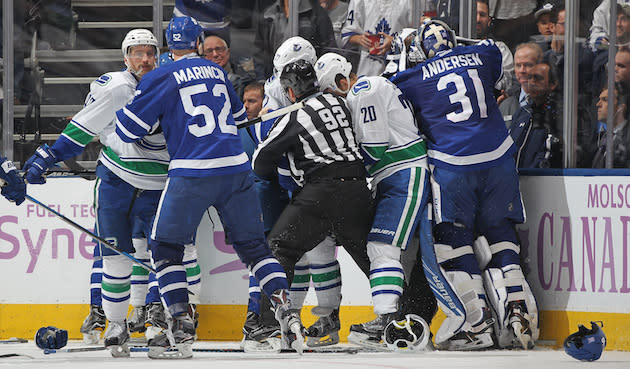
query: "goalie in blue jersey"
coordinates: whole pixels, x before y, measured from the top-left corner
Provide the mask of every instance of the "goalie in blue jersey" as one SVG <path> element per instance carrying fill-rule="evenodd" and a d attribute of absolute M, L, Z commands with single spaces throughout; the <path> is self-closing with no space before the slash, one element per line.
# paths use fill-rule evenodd
<path fill-rule="evenodd" d="M 185 267 L 182 263 L 185 244 L 192 242 L 203 213 L 211 206 L 215 207 L 237 254 L 259 281 L 262 291 L 270 297 L 284 336 L 295 350 L 301 351 L 303 343 L 301 320 L 298 313 L 290 311 L 287 296 L 288 286 L 284 269 L 272 255 L 264 236 L 261 212 L 252 177 L 250 164 L 237 134 L 236 123 L 247 121 L 247 115 L 224 70 L 214 63 L 198 56 L 196 51 L 202 29 L 194 19 L 189 17 L 174 17 L 166 28 L 166 40 L 175 61 L 146 75 L 137 87 L 138 94 L 129 105 L 118 111 L 116 133 L 124 142 L 133 142 L 159 129 L 163 130 L 171 160 L 166 187 L 162 194 L 149 241 L 156 270 L 160 293 L 173 317 L 172 334 L 176 351 L 166 351 L 172 345 L 166 333 L 149 342 L 149 357 L 156 358 L 171 356 L 184 358 L 192 356 L 192 344 L 195 334 L 194 322 L 188 313 L 188 296 Z"/>
<path fill-rule="evenodd" d="M 434 234 L 435 240 L 434 250 L 423 251 L 427 277 L 447 318 L 436 334 L 435 341 L 438 348 L 454 350 L 472 350 L 493 346 L 493 328 L 500 347 L 515 347 L 532 348 L 539 334 L 536 302 L 520 266 L 520 248 L 513 225 L 524 222 L 524 213 L 513 155 L 515 149 L 493 95 L 493 87 L 502 74 L 502 54 L 492 40 L 485 40 L 475 45 L 458 47 L 454 32 L 443 22 L 430 20 L 420 28 L 414 42 L 426 60 L 413 68 L 398 74 L 391 79 L 413 105 L 421 129 L 426 136 L 431 171 L 435 222 Z M 489 245 L 482 247 L 481 243 L 472 244 L 476 235 L 484 235 Z"/>

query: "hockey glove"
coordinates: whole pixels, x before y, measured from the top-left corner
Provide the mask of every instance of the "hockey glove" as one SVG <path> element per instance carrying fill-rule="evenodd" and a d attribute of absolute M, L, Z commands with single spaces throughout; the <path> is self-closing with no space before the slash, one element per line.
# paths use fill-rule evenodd
<path fill-rule="evenodd" d="M 0 166 L 2 169 L 0 172 L 0 178 L 5 182 L 0 190 L 1 194 L 9 200 L 16 202 L 16 205 L 20 205 L 25 200 L 26 188 L 24 181 L 19 175 L 14 164 L 9 160 L 5 160 Z"/>
<path fill-rule="evenodd" d="M 56 157 L 52 152 L 50 148 L 47 144 L 45 144 L 38 147 L 35 153 L 32 157 L 28 159 L 24 165 L 23 169 L 25 173 L 25 178 L 28 183 L 33 184 L 42 184 L 46 182 L 44 175 L 44 173 L 58 161 Z"/>
<path fill-rule="evenodd" d="M 43 327 L 38 330 L 35 336 L 35 342 L 38 347 L 42 349 L 59 349 L 63 347 L 67 344 L 68 336 L 67 330 L 57 328 L 53 326 L 49 326 L 47 327 Z"/>

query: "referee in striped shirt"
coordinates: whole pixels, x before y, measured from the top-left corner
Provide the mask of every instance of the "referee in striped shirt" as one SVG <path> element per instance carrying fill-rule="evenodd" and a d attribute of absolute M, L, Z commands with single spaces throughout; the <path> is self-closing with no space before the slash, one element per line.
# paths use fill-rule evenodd
<path fill-rule="evenodd" d="M 348 250 L 363 271 L 369 271 L 369 262 L 365 266 L 367 237 L 372 221 L 371 195 L 367 185 L 365 168 L 353 132 L 350 114 L 343 99 L 327 93 L 320 94 L 316 74 L 311 64 L 303 60 L 284 66 L 280 79 L 281 84 L 292 102 L 304 101 L 305 107 L 283 116 L 271 129 L 268 136 L 258 147 L 252 159 L 253 171 L 262 178 L 270 178 L 277 175 L 276 168 L 284 152 L 290 161 L 291 174 L 300 186 L 270 232 L 268 241 L 272 251 L 285 270 L 288 280 L 292 280 L 295 263 L 307 252 L 311 250 L 330 234 Z"/>

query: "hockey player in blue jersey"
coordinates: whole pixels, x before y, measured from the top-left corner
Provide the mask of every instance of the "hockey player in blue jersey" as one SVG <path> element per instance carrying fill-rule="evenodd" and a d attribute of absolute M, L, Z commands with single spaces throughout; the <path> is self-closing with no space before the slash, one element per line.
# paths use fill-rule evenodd
<path fill-rule="evenodd" d="M 17 171 L 15 166 L 12 161 L 0 156 L 0 180 L 1 194 L 8 200 L 16 203 L 16 205 L 20 205 L 25 200 L 26 190 L 26 185 L 24 181 Z"/>
<path fill-rule="evenodd" d="M 164 132 L 170 156 L 169 177 L 153 225 L 150 241 L 153 262 L 156 268 L 160 293 L 173 317 L 171 334 L 158 336 L 149 343 L 149 357 L 191 357 L 195 332 L 194 323 L 188 313 L 188 296 L 185 267 L 182 263 L 184 245 L 191 242 L 204 212 L 212 205 L 216 208 L 237 254 L 257 278 L 264 293 L 270 297 L 284 336 L 295 349 L 301 352 L 303 343 L 302 328 L 299 314 L 289 311 L 288 286 L 284 270 L 272 255 L 264 236 L 260 207 L 254 190 L 250 164 L 237 134 L 236 122 L 246 122 L 246 112 L 223 70 L 216 64 L 198 56 L 196 51 L 202 29 L 191 17 L 174 17 L 166 28 L 166 38 L 175 62 L 164 66 L 147 75 L 138 86 L 138 93 L 130 105 L 117 112 L 117 134 L 124 142 L 134 142 L 159 128 Z M 174 341 L 176 352 L 166 351 L 171 345 L 169 335 Z"/>
<path fill-rule="evenodd" d="M 434 200 L 435 238 L 434 252 L 423 250 L 424 263 L 430 265 L 427 276 L 447 317 L 435 336 L 437 346 L 444 349 L 459 350 L 472 350 L 492 346 L 493 322 L 498 346 L 532 348 L 538 336 L 538 318 L 536 303 L 520 266 L 520 249 L 514 225 L 524 221 L 524 211 L 520 195 L 518 177 L 513 158 L 514 146 L 493 96 L 493 87 L 501 75 L 502 54 L 492 40 L 485 40 L 476 45 L 457 47 L 454 32 L 443 22 L 432 20 L 421 26 L 414 41 L 426 58 L 424 62 L 391 78 L 413 105 L 421 129 L 426 136 Z M 472 249 L 475 234 L 484 235 L 490 247 Z M 486 297 L 492 308 L 493 320 L 487 306 Z M 438 285 L 433 281 L 437 278 L 447 283 Z M 479 256 L 479 264 L 475 256 L 476 252 Z"/>

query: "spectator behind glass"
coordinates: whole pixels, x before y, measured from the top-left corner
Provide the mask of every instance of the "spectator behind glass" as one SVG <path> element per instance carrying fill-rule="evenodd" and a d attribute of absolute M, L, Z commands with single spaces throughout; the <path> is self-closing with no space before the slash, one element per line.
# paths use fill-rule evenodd
<path fill-rule="evenodd" d="M 337 45 L 341 45 L 341 30 L 346 19 L 348 10 L 348 3 L 337 0 L 318 0 L 321 7 L 326 10 L 332 24 L 333 30 L 335 36 L 335 40 Z"/>
<path fill-rule="evenodd" d="M 560 79 L 559 86 L 563 85 L 565 34 L 565 17 L 566 13 L 564 4 L 558 4 L 552 8 L 551 17 L 553 25 L 553 32 L 551 44 L 551 48 L 543 53 L 543 60 L 550 64 Z M 596 93 L 593 89 L 593 54 L 591 50 L 583 44 L 577 44 L 578 54 L 578 89 L 580 102 L 590 105 L 593 97 Z"/>
<path fill-rule="evenodd" d="M 513 83 L 514 75 L 514 59 L 510 50 L 504 42 L 500 41 L 495 41 L 495 43 L 501 52 L 502 56 L 503 77 L 496 83 L 495 88 L 501 92 L 496 101 L 499 104 L 508 97 L 508 91 Z M 480 39 L 495 38 L 490 35 L 490 28 L 492 23 L 492 19 L 489 15 L 488 0 L 477 0 L 476 36 Z"/>
<path fill-rule="evenodd" d="M 214 35 L 211 35 L 204 38 L 202 53 L 205 59 L 213 61 L 224 69 L 228 73 L 228 77 L 239 97 L 242 98 L 245 86 L 250 83 L 256 80 L 254 71 L 254 67 L 249 58 L 249 62 L 240 63 L 237 65 L 233 65 L 230 60 L 230 50 L 225 40 L 218 36 Z"/>
<path fill-rule="evenodd" d="M 615 58 L 615 82 L 619 83 L 624 94 L 628 93 L 630 90 L 630 48 L 626 47 L 621 47 L 617 52 Z"/>
<path fill-rule="evenodd" d="M 553 70 L 549 65 L 543 62 L 535 65 L 529 70 L 528 81 L 523 87 L 528 91 L 527 105 L 521 106 L 514 115 L 510 132 L 517 148 L 516 159 L 518 168 L 560 168 L 562 164 L 561 140 L 562 136 L 562 95 L 555 92 L 558 85 L 558 79 Z"/>
<path fill-rule="evenodd" d="M 532 35 L 530 39 L 534 42 L 538 43 L 541 48 L 543 52 L 549 49 L 553 33 L 553 23 L 551 20 L 551 14 L 554 6 L 554 2 L 547 2 L 535 12 L 536 26 L 537 26 L 538 34 Z"/>
<path fill-rule="evenodd" d="M 603 48 L 596 51 L 593 63 L 593 74 L 594 89 L 597 91 L 601 91 L 603 87 L 607 85 L 607 76 L 608 71 L 607 67 L 608 61 L 608 48 Z M 624 45 L 630 42 L 630 5 L 619 5 L 618 3 L 617 8 L 616 35 L 618 45 Z"/>
<path fill-rule="evenodd" d="M 629 95 L 621 94 L 619 89 L 619 85 L 615 84 L 613 115 L 613 168 L 630 168 L 630 125 L 628 125 L 628 118 L 629 108 L 628 99 Z M 605 87 L 599 96 L 597 107 L 598 130 L 596 143 L 594 145 L 596 148 L 592 163 L 593 168 L 606 168 L 606 153 L 607 135 L 609 131 L 607 121 L 609 97 L 607 86 Z"/>
<path fill-rule="evenodd" d="M 489 0 L 490 15 L 494 20 L 494 34 L 498 40 L 504 41 L 512 51 L 519 44 L 528 41 L 529 37 L 536 32 L 534 17 L 534 11 L 537 5 L 537 0 Z"/>
<path fill-rule="evenodd" d="M 293 36 L 289 27 L 289 0 L 276 0 L 272 5 L 265 9 L 257 27 L 254 43 L 259 50 L 255 55 L 256 66 L 264 68 L 264 76 L 269 77 L 272 73 L 272 62 L 275 51 L 284 41 Z M 317 57 L 324 54 L 328 48 L 337 48 L 331 21 L 324 9 L 310 0 L 296 0 L 292 2 L 298 6 L 298 35 L 310 42 L 316 50 Z"/>
<path fill-rule="evenodd" d="M 229 44 L 230 38 L 231 6 L 231 0 L 176 0 L 173 12 L 173 17 L 189 16 L 196 19 L 205 31 L 210 32 L 219 36 Z"/>
<path fill-rule="evenodd" d="M 350 0 L 348 8 L 348 15 L 342 29 L 342 37 L 344 49 L 354 45 L 359 47 L 361 54 L 356 74 L 370 76 L 379 75 L 384 71 L 386 63 L 385 54 L 390 51 L 393 37 L 404 28 L 412 27 L 412 0 Z"/>
<path fill-rule="evenodd" d="M 593 51 L 607 49 L 609 41 L 609 37 L 610 11 L 610 0 L 603 0 L 599 6 L 594 11 L 592 24 L 590 28 L 589 45 Z M 630 5 L 630 0 L 617 0 L 617 3 L 621 5 Z"/>
<path fill-rule="evenodd" d="M 514 57 L 515 73 L 516 83 L 508 94 L 508 98 L 501 102 L 499 108 L 509 129 L 511 123 L 513 114 L 522 106 L 527 104 L 527 86 L 530 70 L 537 64 L 541 62 L 543 53 L 539 45 L 533 42 L 529 42 L 518 45 Z"/>

